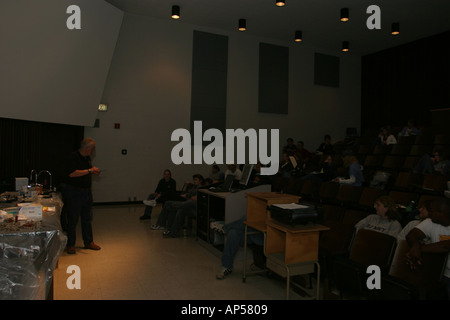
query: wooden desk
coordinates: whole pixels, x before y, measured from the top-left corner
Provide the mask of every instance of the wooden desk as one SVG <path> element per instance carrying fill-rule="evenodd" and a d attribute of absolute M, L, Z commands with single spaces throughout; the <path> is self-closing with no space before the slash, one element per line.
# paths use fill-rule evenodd
<path fill-rule="evenodd" d="M 317 274 L 316 297 L 319 300 L 320 278 L 320 267 L 318 259 L 319 235 L 320 231 L 329 230 L 328 227 L 316 224 L 310 224 L 295 226 L 286 225 L 270 219 L 267 223 L 265 250 L 265 254 L 267 259 L 266 264 L 267 268 L 286 278 L 287 282 L 286 295 L 286 299 L 289 299 L 289 293 L 290 277 L 294 275 L 314 273 L 314 266 L 317 266 Z"/>
<path fill-rule="evenodd" d="M 271 219 L 270 215 L 270 211 L 269 207 L 273 204 L 279 204 L 298 203 L 301 198 L 300 196 L 296 195 L 285 194 L 273 192 L 253 192 L 251 193 L 247 193 L 247 223 L 252 225 L 252 227 L 256 226 L 255 230 L 256 229 L 261 228 L 261 231 L 265 232 L 265 228 L 266 221 Z"/>
<path fill-rule="evenodd" d="M 282 254 L 284 264 L 290 264 L 307 261 L 313 261 L 318 259 L 319 237 L 319 231 L 329 230 L 328 227 L 316 224 L 311 224 L 295 226 L 291 226 L 271 220 L 267 222 L 267 238 L 266 253 L 267 255 L 276 254 Z"/>
<path fill-rule="evenodd" d="M 279 204 L 298 203 L 301 197 L 297 195 L 284 194 L 273 192 L 249 192 L 246 194 L 247 198 L 247 218 L 245 222 L 244 251 L 243 281 L 244 283 L 246 280 L 246 275 L 249 274 L 246 270 L 247 250 L 247 235 L 252 234 L 256 232 L 248 233 L 248 226 L 260 232 L 264 233 L 264 238 L 267 228 L 266 221 L 270 219 L 270 205 L 275 204 Z"/>

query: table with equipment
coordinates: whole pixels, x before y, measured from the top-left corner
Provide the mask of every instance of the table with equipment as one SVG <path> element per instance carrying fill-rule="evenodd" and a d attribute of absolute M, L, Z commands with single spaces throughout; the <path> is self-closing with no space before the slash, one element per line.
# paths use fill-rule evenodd
<path fill-rule="evenodd" d="M 244 253 L 244 261 L 243 282 L 246 282 L 246 275 L 250 273 L 246 271 L 247 237 L 250 234 L 248 228 L 252 228 L 257 232 L 262 232 L 264 235 L 264 253 L 266 257 L 266 268 L 286 278 L 286 299 L 289 299 L 290 285 L 291 276 L 313 273 L 316 266 L 317 270 L 316 299 L 319 299 L 320 277 L 320 266 L 318 262 L 318 251 L 320 231 L 328 230 L 330 228 L 315 223 L 313 217 L 316 213 L 313 207 L 299 204 L 300 196 L 270 192 L 263 193 L 247 193 L 247 221 L 245 222 Z M 284 217 L 278 212 L 291 212 L 290 208 L 301 208 L 302 214 L 292 214 L 288 217 Z M 270 212 L 276 208 L 276 219 L 274 219 L 275 215 Z"/>
<path fill-rule="evenodd" d="M 67 239 L 61 230 L 60 217 L 62 206 L 61 197 L 56 194 L 44 197 L 38 196 L 27 209 L 30 213 L 34 205 L 41 208 L 42 219 L 28 219 L 21 212 L 17 203 L 2 203 L 0 207 L 2 218 L 0 224 L 0 300 L 40 300 L 53 298 L 53 273 L 60 255 L 64 249 Z"/>
<path fill-rule="evenodd" d="M 254 233 L 263 233 L 265 242 L 266 230 L 266 223 L 270 218 L 270 206 L 273 204 L 277 204 L 296 203 L 300 200 L 299 196 L 274 192 L 246 192 L 247 202 L 247 209 L 245 225 L 244 248 L 243 282 L 246 282 L 246 274 L 252 274 L 259 273 L 259 271 L 247 272 L 247 268 L 246 264 L 247 260 L 247 236 Z M 250 228 L 256 231 L 249 231 Z"/>

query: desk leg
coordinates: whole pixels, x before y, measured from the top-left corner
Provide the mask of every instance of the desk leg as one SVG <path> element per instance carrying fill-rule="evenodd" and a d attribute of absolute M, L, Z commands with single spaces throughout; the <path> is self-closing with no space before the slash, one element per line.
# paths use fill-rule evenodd
<path fill-rule="evenodd" d="M 316 289 L 315 296 L 316 300 L 319 300 L 320 298 L 320 265 L 318 261 L 314 261 L 315 266 L 316 264 L 317 270 L 317 274 Z M 285 265 L 286 273 L 286 300 L 289 300 L 290 290 L 290 277 L 291 277 L 290 273 L 290 269 L 288 265 Z M 303 286 L 298 286 L 301 288 L 303 288 Z M 312 296 L 312 299 L 314 299 L 314 296 Z"/>
<path fill-rule="evenodd" d="M 319 300 L 320 296 L 320 266 L 319 262 L 315 262 L 317 269 L 317 275 L 316 292 L 316 300 Z"/>
<path fill-rule="evenodd" d="M 242 280 L 245 284 L 246 278 L 246 271 L 247 253 L 247 239 L 248 227 L 249 226 L 245 225 L 244 243 L 244 254 L 243 271 L 243 278 Z"/>
<path fill-rule="evenodd" d="M 251 271 L 247 272 L 247 254 L 248 250 L 247 249 L 248 245 L 248 241 L 247 239 L 248 235 L 261 233 L 261 231 L 257 231 L 251 232 L 248 231 L 248 227 L 249 226 L 245 225 L 244 244 L 244 258 L 243 269 L 244 267 L 243 274 L 243 278 L 242 280 L 245 284 L 246 280 L 246 275 L 249 274 L 257 274 L 262 273 L 267 271 L 267 267 L 261 270 L 255 271 Z M 266 257 L 266 233 L 262 231 L 263 235 L 263 252 Z"/>
<path fill-rule="evenodd" d="M 286 264 L 286 280 L 287 278 L 286 283 L 286 300 L 289 300 L 290 283 L 290 271 L 288 266 Z"/>

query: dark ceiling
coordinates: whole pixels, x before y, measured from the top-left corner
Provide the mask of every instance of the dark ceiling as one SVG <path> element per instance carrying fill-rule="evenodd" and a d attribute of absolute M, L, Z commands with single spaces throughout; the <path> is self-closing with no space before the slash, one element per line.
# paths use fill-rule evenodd
<path fill-rule="evenodd" d="M 342 41 L 349 41 L 351 53 L 364 55 L 439 33 L 450 30 L 450 0 L 313 0 L 286 0 L 285 7 L 277 7 L 274 0 L 180 0 L 176 1 L 166 0 L 104 0 L 128 13 L 143 15 L 160 19 L 171 20 L 175 23 L 185 23 L 209 28 L 223 33 L 237 32 L 238 19 L 245 18 L 247 22 L 247 33 L 259 37 L 281 41 L 293 41 L 295 30 L 303 30 L 303 45 L 310 45 L 327 50 L 340 50 Z M 380 8 L 381 29 L 369 30 L 366 25 L 367 20 L 372 17 L 372 12 L 367 13 L 367 8 L 373 4 Z M 172 5 L 179 5 L 181 9 L 181 18 L 176 20 L 171 19 L 170 14 Z M 344 23 L 340 21 L 340 9 L 349 7 L 350 21 Z M 394 21 L 399 23 L 401 32 L 397 37 L 390 34 L 391 25 Z"/>

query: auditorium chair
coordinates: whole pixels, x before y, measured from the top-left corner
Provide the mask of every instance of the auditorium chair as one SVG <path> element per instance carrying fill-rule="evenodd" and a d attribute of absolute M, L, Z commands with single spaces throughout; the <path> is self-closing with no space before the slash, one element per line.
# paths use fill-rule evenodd
<path fill-rule="evenodd" d="M 415 187 L 420 186 L 422 185 L 423 181 L 424 175 L 420 173 L 415 173 L 403 171 L 398 173 L 394 182 L 391 188 L 391 190 L 401 191 L 405 192 L 409 192 L 413 191 Z"/>
<path fill-rule="evenodd" d="M 320 186 L 318 194 L 320 203 L 325 204 L 330 203 L 334 203 L 333 201 L 335 200 L 338 193 L 341 187 L 339 183 L 331 181 L 324 181 Z"/>
<path fill-rule="evenodd" d="M 412 145 L 410 151 L 409 156 L 418 156 L 420 157 L 426 154 L 431 154 L 431 153 L 433 149 L 433 145 L 431 144 L 426 144 L 428 145 L 421 144 L 423 145 Z"/>
<path fill-rule="evenodd" d="M 416 155 L 408 155 L 410 156 L 406 156 L 402 169 L 402 170 L 407 171 L 413 171 L 413 170 L 417 164 L 420 159 L 420 156 Z"/>
<path fill-rule="evenodd" d="M 357 204 L 359 202 L 363 188 L 363 187 L 359 186 L 355 186 L 349 185 L 342 184 L 344 185 L 340 185 L 339 189 L 335 197 L 335 199 L 329 201 L 332 203 L 345 207 L 349 207 L 349 206 Z"/>
<path fill-rule="evenodd" d="M 417 203 L 419 197 L 417 193 L 411 192 L 405 192 L 393 190 L 391 190 L 388 195 L 391 197 L 396 204 L 406 207 L 413 201 Z"/>
<path fill-rule="evenodd" d="M 390 154 L 393 155 L 398 155 L 405 156 L 409 155 L 410 149 L 411 149 L 411 145 L 403 144 L 396 144 L 392 146 Z"/>
<path fill-rule="evenodd" d="M 369 169 L 378 169 L 382 166 L 384 159 L 385 155 L 376 154 L 378 155 L 370 154 L 372 155 L 367 155 L 363 164 L 364 168 L 364 170 Z"/>
<path fill-rule="evenodd" d="M 389 172 L 398 172 L 402 167 L 405 161 L 406 156 L 396 155 L 386 155 L 386 157 L 385 157 L 381 168 Z"/>
<path fill-rule="evenodd" d="M 300 192 L 299 194 L 302 198 L 302 202 L 316 203 L 320 200 L 318 200 L 319 196 L 319 192 L 322 182 L 319 180 L 304 180 L 301 186 Z"/>
<path fill-rule="evenodd" d="M 320 233 L 319 242 L 319 262 L 322 267 L 323 272 L 320 274 L 327 279 L 332 269 L 332 264 L 335 257 L 342 256 L 348 256 L 349 246 L 353 237 L 355 229 L 353 225 L 345 224 L 335 221 L 329 221 L 326 224 L 330 229 Z"/>
<path fill-rule="evenodd" d="M 445 286 L 441 281 L 443 272 L 446 266 L 446 262 L 448 253 L 430 253 L 422 252 L 422 257 L 421 264 L 416 266 L 414 270 L 406 263 L 405 257 L 410 248 L 405 240 L 398 241 L 398 243 L 390 269 L 388 274 L 382 274 L 381 279 L 381 288 L 377 290 L 373 290 L 369 296 L 369 299 L 378 300 L 427 300 L 448 299 Z"/>
<path fill-rule="evenodd" d="M 398 138 L 397 143 L 400 144 L 410 144 L 408 145 L 414 144 L 415 140 L 415 136 L 401 136 L 399 137 Z"/>
<path fill-rule="evenodd" d="M 369 187 L 363 187 L 360 197 L 357 204 L 354 204 L 350 206 L 352 208 L 364 211 L 373 211 L 373 207 L 375 200 L 381 196 L 386 194 L 387 192 L 385 190 L 377 188 Z"/>
<path fill-rule="evenodd" d="M 445 176 L 441 174 L 424 174 L 424 177 L 423 182 L 421 186 L 417 191 L 422 194 L 426 194 L 443 195 L 444 191 L 446 188 L 448 177 Z"/>
<path fill-rule="evenodd" d="M 385 155 L 390 153 L 392 146 L 393 145 L 376 145 L 374 148 L 372 153 L 376 155 L 380 154 Z"/>
<path fill-rule="evenodd" d="M 368 276 L 367 268 L 372 265 L 377 265 L 380 269 L 381 273 L 388 272 L 396 244 L 396 238 L 392 236 L 379 232 L 367 229 L 360 229 L 356 234 L 350 253 L 348 257 L 338 257 L 333 260 L 332 270 L 333 278 L 333 284 L 338 291 L 341 298 L 362 299 L 366 298 L 370 292 L 366 284 Z"/>
<path fill-rule="evenodd" d="M 352 209 L 346 209 L 344 213 L 344 215 L 342 219 L 342 224 L 354 226 L 360 221 L 366 217 L 370 214 L 375 213 L 375 211 L 371 212 L 362 210 Z M 372 210 L 374 210 L 373 207 L 372 205 Z"/>

